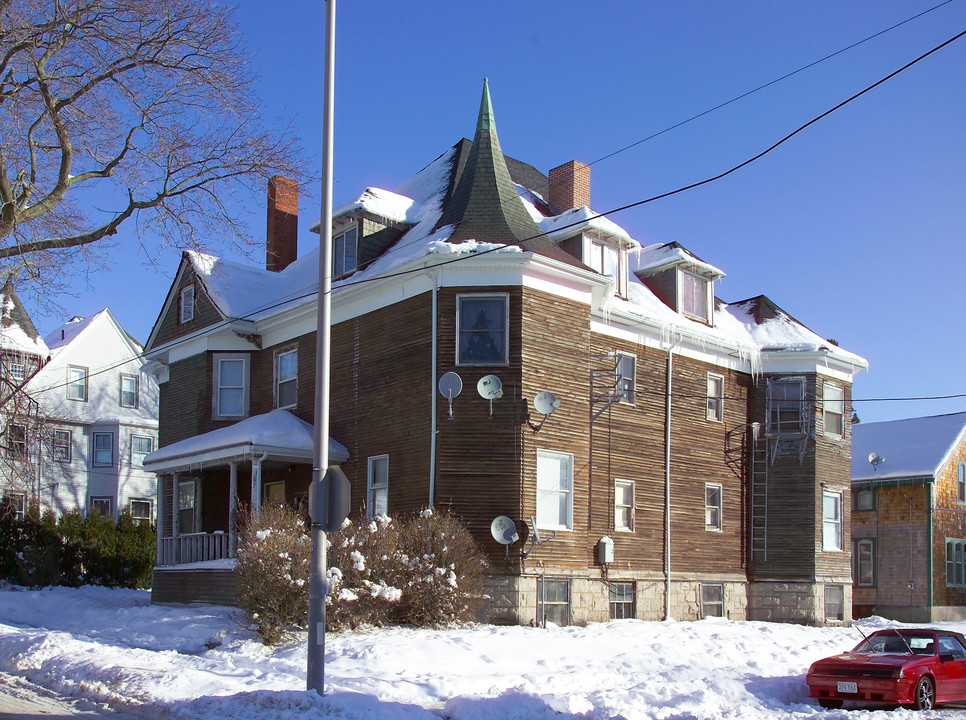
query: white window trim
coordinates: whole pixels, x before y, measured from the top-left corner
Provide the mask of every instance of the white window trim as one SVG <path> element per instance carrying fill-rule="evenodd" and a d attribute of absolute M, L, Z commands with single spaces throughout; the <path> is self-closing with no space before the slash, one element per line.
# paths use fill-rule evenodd
<path fill-rule="evenodd" d="M 708 401 L 707 405 L 706 420 L 714 422 L 723 422 L 724 398 L 724 376 L 716 373 L 707 373 L 707 383 Z M 711 385 L 712 381 L 718 381 L 719 385 L 717 395 L 711 396 Z M 712 413 L 711 400 L 715 402 L 716 412 Z"/>
<path fill-rule="evenodd" d="M 677 305 L 681 314 L 698 322 L 707 324 L 713 326 L 714 321 L 713 282 L 711 278 L 683 268 L 679 266 L 677 269 L 678 273 L 676 280 L 676 295 Z M 707 314 L 707 318 L 685 311 L 684 306 L 684 287 L 683 276 L 687 275 L 698 279 L 703 282 L 705 291 L 705 307 Z"/>
<path fill-rule="evenodd" d="M 538 449 L 537 456 L 536 498 L 538 511 L 536 517 L 537 526 L 541 529 L 564 531 L 573 531 L 573 506 L 574 484 L 574 454 L 568 453 Z M 539 462 L 541 458 L 565 459 L 568 464 L 569 476 L 569 487 L 565 490 L 541 490 L 539 486 Z M 566 502 L 566 525 L 541 523 L 539 509 L 541 493 L 548 495 L 552 494 L 556 498 L 563 496 Z"/>
<path fill-rule="evenodd" d="M 957 465 L 957 485 L 956 490 L 957 504 L 966 504 L 966 462 L 960 460 Z"/>
<path fill-rule="evenodd" d="M 73 454 L 72 451 L 72 433 L 70 430 L 58 429 L 54 429 L 51 434 L 50 458 L 53 462 L 64 463 L 71 463 Z M 66 458 L 58 458 L 56 454 L 57 442 L 57 433 L 66 434 Z"/>
<path fill-rule="evenodd" d="M 71 365 L 67 365 L 67 384 L 66 393 L 67 399 L 77 402 L 87 402 L 89 394 L 88 389 L 89 369 L 86 367 Z M 83 398 L 76 398 L 71 396 L 71 389 L 79 384 L 82 379 L 83 383 Z M 72 371 L 77 371 L 83 374 L 81 377 L 72 377 Z"/>
<path fill-rule="evenodd" d="M 635 528 L 636 493 L 635 482 L 621 479 L 615 479 L 614 528 L 615 532 L 622 532 L 633 533 Z M 617 500 L 618 496 L 617 491 L 617 486 L 625 486 L 630 488 L 630 506 L 618 505 Z M 618 510 L 625 507 L 629 508 L 629 522 L 627 526 L 621 526 L 619 523 L 620 514 Z"/>
<path fill-rule="evenodd" d="M 334 280 L 343 277 L 357 271 L 359 264 L 359 248 L 360 230 L 358 222 L 353 222 L 352 224 L 334 235 L 332 241 L 332 276 Z M 345 267 L 345 238 L 350 233 L 355 233 L 355 238 L 353 241 L 355 248 L 354 256 L 355 258 L 354 264 L 350 267 Z M 337 272 L 337 268 L 339 261 L 338 252 L 341 240 L 343 250 L 342 257 L 343 267 L 341 272 Z"/>
<path fill-rule="evenodd" d="M 509 312 L 510 304 L 509 293 L 462 293 L 456 295 L 456 365 L 461 366 L 505 366 L 509 364 Z M 486 299 L 488 298 L 499 298 L 503 300 L 504 306 L 504 323 L 503 336 L 504 344 L 502 361 L 494 362 L 479 362 L 463 361 L 460 356 L 461 332 L 460 320 L 461 316 L 461 304 L 463 299 Z"/>
<path fill-rule="evenodd" d="M 376 504 L 374 501 L 376 491 L 384 490 L 386 498 L 386 509 L 388 514 L 389 504 L 388 505 L 389 482 L 389 455 L 387 454 L 368 456 L 367 465 L 366 498 L 366 516 L 370 519 L 375 517 L 375 508 Z M 375 484 L 374 480 L 375 476 L 373 470 L 374 464 L 385 460 L 386 478 L 385 484 Z"/>
<path fill-rule="evenodd" d="M 843 551 L 843 539 L 844 509 L 843 505 L 844 493 L 840 491 L 830 490 L 825 490 L 822 494 L 822 550 L 825 552 L 839 552 Z M 832 498 L 837 499 L 838 514 L 837 518 L 827 519 L 825 513 L 825 502 L 826 498 Z M 827 528 L 834 528 L 834 537 L 830 539 L 827 534 Z"/>
<path fill-rule="evenodd" d="M 615 293 L 622 297 L 626 296 L 628 283 L 628 264 L 624 247 L 620 242 L 602 238 L 598 236 L 584 234 L 583 239 L 583 249 L 584 257 L 588 260 L 585 264 L 604 276 L 603 262 L 600 270 L 595 270 L 593 254 L 598 248 L 612 250 L 616 252 L 618 264 L 618 274 L 615 280 Z"/>
<path fill-rule="evenodd" d="M 91 435 L 91 466 L 95 468 L 109 468 L 114 467 L 115 463 L 114 433 L 112 432 L 95 431 Z M 110 439 L 110 463 L 105 464 L 97 461 L 97 440 L 98 436 L 108 436 Z"/>
<path fill-rule="evenodd" d="M 7 425 L 6 432 L 6 457 L 11 460 L 26 461 L 29 459 L 27 430 L 27 425 L 16 422 L 12 422 Z M 19 428 L 20 432 L 20 438 L 15 438 L 12 432 L 14 428 Z"/>
<path fill-rule="evenodd" d="M 616 368 L 617 386 L 615 390 L 620 397 L 619 403 L 632 406 L 636 405 L 636 386 L 637 370 L 636 366 L 637 356 L 631 353 L 618 351 L 613 354 L 616 362 Z M 629 394 L 624 392 L 621 387 L 621 382 L 625 377 L 621 371 L 621 361 L 628 358 L 632 364 L 633 374 L 629 392 L 630 398 L 626 397 Z"/>
<path fill-rule="evenodd" d="M 246 353 L 215 353 L 212 358 L 212 418 L 218 420 L 232 420 L 248 417 L 250 396 L 250 356 Z M 236 361 L 243 360 L 243 370 L 242 387 L 243 391 L 242 410 L 241 414 L 225 414 L 221 412 L 219 407 L 221 387 L 220 383 L 221 361 Z"/>
<path fill-rule="evenodd" d="M 179 295 L 179 324 L 184 324 L 194 319 L 195 309 L 195 289 L 193 284 L 182 288 Z"/>
<path fill-rule="evenodd" d="M 9 365 L 9 370 L 11 378 L 16 381 L 23 381 L 26 376 L 26 363 L 11 362 Z"/>
<path fill-rule="evenodd" d="M 115 504 L 113 496 L 89 496 L 87 506 L 88 516 L 93 509 L 95 502 L 106 502 L 109 506 L 109 511 L 105 515 L 105 517 L 112 518 L 114 517 L 114 508 Z"/>
<path fill-rule="evenodd" d="M 138 523 L 146 522 L 151 525 L 155 520 L 154 513 L 154 504 L 152 499 L 146 498 L 130 498 L 128 502 L 128 512 L 134 521 Z M 133 509 L 134 503 L 146 503 L 148 506 L 148 513 L 147 517 L 142 517 L 134 515 Z"/>
<path fill-rule="evenodd" d="M 705 483 L 705 530 L 711 532 L 723 532 L 723 485 L 719 483 Z M 717 490 L 718 501 L 717 505 L 709 505 L 708 500 L 708 494 L 709 490 Z M 708 522 L 709 509 L 715 509 L 717 512 L 717 524 L 713 524 Z"/>
<path fill-rule="evenodd" d="M 723 583 L 700 583 L 701 614 L 702 618 L 709 617 L 726 617 L 726 608 L 725 588 Z M 720 590 L 720 600 L 707 600 L 705 596 L 705 589 L 711 589 Z M 720 607 L 720 614 L 710 615 L 704 611 L 709 607 Z"/>
<path fill-rule="evenodd" d="M 845 415 L 845 390 L 843 386 L 832 383 L 825 383 L 823 386 L 822 410 L 823 414 L 823 433 L 827 436 L 840 439 L 845 435 L 846 418 Z M 836 432 L 834 429 L 830 431 L 828 427 L 829 404 L 834 402 L 840 402 L 842 410 L 840 414 L 840 431 Z M 841 393 L 841 399 L 830 399 L 828 396 L 828 390 L 834 390 Z"/>
<path fill-rule="evenodd" d="M 876 584 L 876 538 L 863 537 L 855 539 L 855 571 L 854 582 L 857 587 L 874 587 Z M 863 582 L 861 578 L 860 565 L 862 559 L 861 554 L 861 548 L 866 545 L 869 549 L 869 556 L 871 580 L 868 582 Z"/>
<path fill-rule="evenodd" d="M 841 622 L 845 619 L 846 613 L 846 597 L 844 585 L 831 584 L 824 587 L 824 613 L 826 622 Z M 837 615 L 833 616 L 829 613 L 829 590 L 837 590 L 841 595 L 841 600 L 842 618 Z"/>
<path fill-rule="evenodd" d="M 297 345 L 293 345 L 277 350 L 274 354 L 274 377 L 273 381 L 274 403 L 275 408 L 282 409 L 297 407 L 298 403 L 298 349 Z M 296 369 L 294 377 L 282 381 L 280 373 L 280 362 L 281 358 L 290 354 L 295 354 L 296 360 Z M 294 383 L 295 387 L 295 401 L 289 404 L 281 405 L 279 387 L 282 382 L 287 383 Z"/>
<path fill-rule="evenodd" d="M 153 437 L 148 435 L 142 435 L 132 434 L 130 442 L 130 462 L 132 466 L 139 467 L 143 467 L 143 457 L 153 451 L 155 442 Z M 151 448 L 147 453 L 135 453 L 135 438 L 141 439 L 145 439 L 149 441 Z M 135 462 L 135 456 L 138 455 L 142 457 L 142 462 Z"/>

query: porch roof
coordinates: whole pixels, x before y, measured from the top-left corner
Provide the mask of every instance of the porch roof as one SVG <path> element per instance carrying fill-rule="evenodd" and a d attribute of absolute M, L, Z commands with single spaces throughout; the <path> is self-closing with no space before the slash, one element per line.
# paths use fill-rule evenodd
<path fill-rule="evenodd" d="M 233 461 L 256 457 L 268 453 L 268 459 L 295 462 L 312 462 L 314 453 L 314 426 L 284 410 L 274 410 L 269 413 L 253 416 L 232 425 L 180 441 L 156 450 L 145 457 L 143 465 L 144 469 L 155 473 L 199 468 L 204 466 L 221 465 Z M 329 437 L 329 461 L 333 464 L 343 463 L 349 456 L 348 449 Z"/>

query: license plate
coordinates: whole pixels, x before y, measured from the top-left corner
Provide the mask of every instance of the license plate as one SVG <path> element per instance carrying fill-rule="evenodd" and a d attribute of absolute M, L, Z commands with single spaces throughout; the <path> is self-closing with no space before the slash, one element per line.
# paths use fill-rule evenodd
<path fill-rule="evenodd" d="M 858 691 L 857 682 L 837 682 L 837 691 L 840 693 L 857 693 Z"/>

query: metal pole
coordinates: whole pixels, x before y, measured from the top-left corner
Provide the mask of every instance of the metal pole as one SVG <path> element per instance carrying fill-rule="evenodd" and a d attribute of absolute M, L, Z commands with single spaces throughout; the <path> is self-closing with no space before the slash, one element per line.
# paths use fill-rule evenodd
<path fill-rule="evenodd" d="M 316 430 L 312 483 L 316 485 L 316 492 L 322 492 L 320 485 L 328 465 L 329 416 L 331 264 L 332 224 L 334 59 L 335 21 L 336 0 L 326 0 L 326 13 L 322 163 L 322 203 L 320 223 L 319 288 L 317 317 L 316 382 L 314 424 Z M 314 518 L 311 530 L 311 553 L 306 688 L 324 696 L 325 612 L 325 604 L 328 587 L 326 579 L 326 537 L 321 525 L 323 518 Z"/>

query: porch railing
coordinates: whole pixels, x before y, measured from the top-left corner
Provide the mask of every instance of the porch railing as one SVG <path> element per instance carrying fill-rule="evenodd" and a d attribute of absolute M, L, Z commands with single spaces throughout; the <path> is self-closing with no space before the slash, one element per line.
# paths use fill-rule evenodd
<path fill-rule="evenodd" d="M 176 538 L 162 538 L 158 554 L 157 562 L 159 566 L 194 563 L 225 559 L 233 557 L 230 544 L 230 534 L 222 532 L 206 533 L 197 533 L 183 534 Z M 180 549 L 180 556 L 176 553 L 176 549 Z"/>

